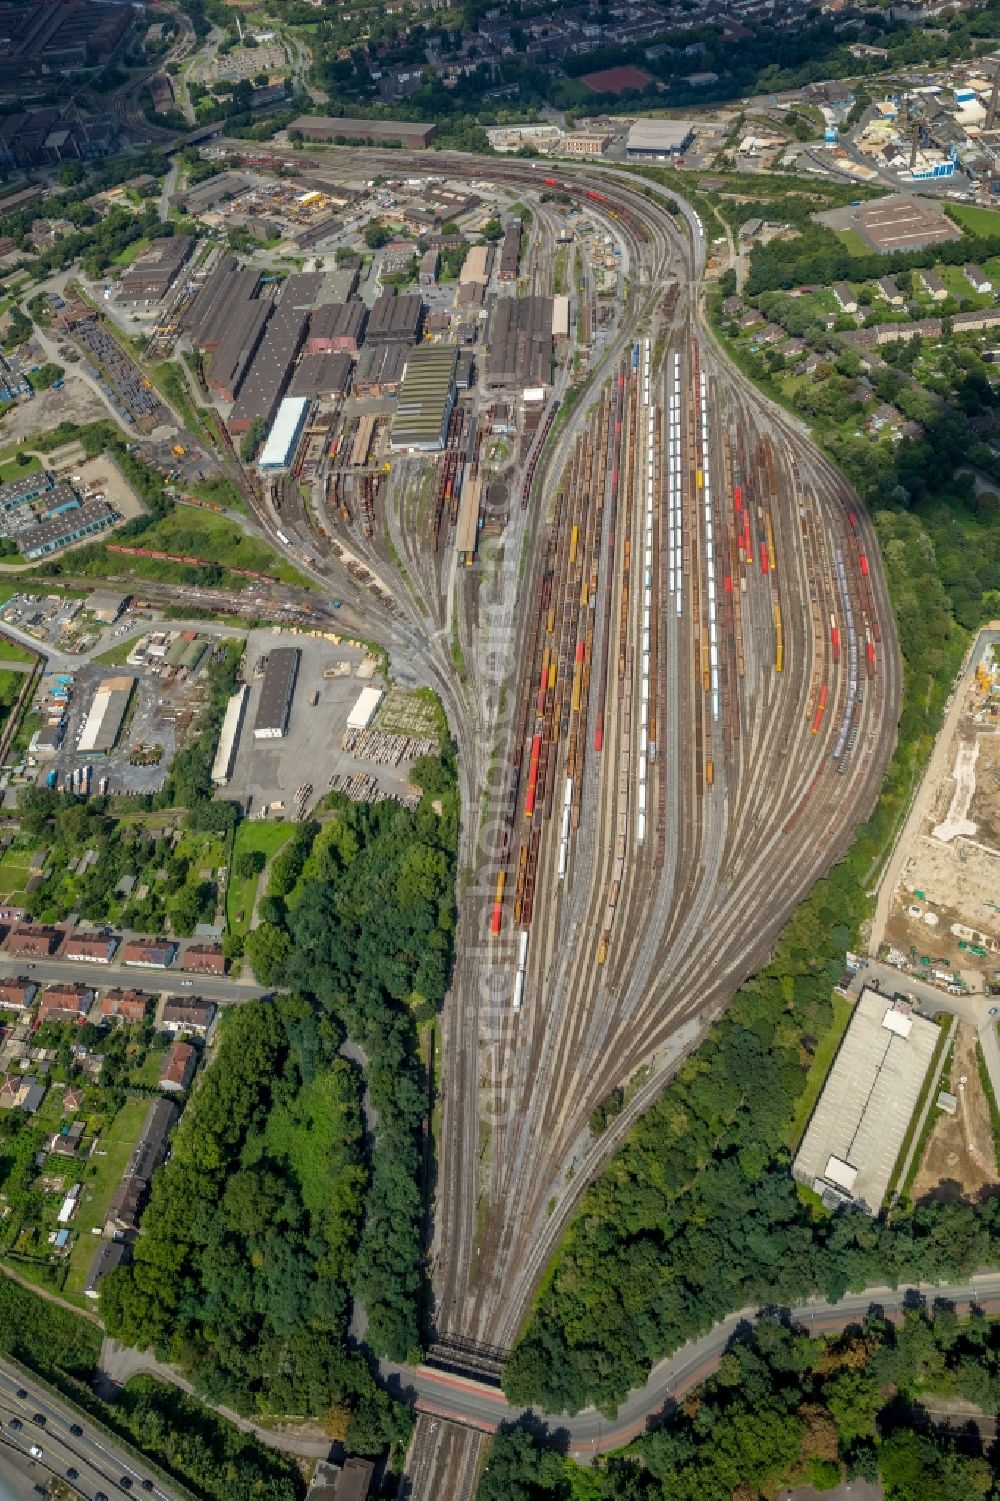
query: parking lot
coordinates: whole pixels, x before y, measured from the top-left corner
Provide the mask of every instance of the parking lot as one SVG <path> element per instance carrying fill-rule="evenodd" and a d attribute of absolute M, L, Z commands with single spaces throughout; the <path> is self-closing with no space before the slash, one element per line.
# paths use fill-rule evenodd
<path fill-rule="evenodd" d="M 365 685 L 384 686 L 378 676 L 359 679 L 356 674 L 366 657 L 362 649 L 318 639 L 257 630 L 248 639 L 245 667 L 250 692 L 231 782 L 221 795 L 249 802 L 249 816 L 296 817 L 296 791 L 311 784 L 311 791 L 303 803 L 307 812 L 329 790 L 333 777 L 375 777 L 386 795 L 405 799 L 410 785 L 406 765 L 386 766 L 352 756 L 341 747 L 349 713 Z M 263 680 L 254 673 L 260 658 L 279 646 L 296 646 L 302 652 L 286 735 L 281 739 L 255 740 L 252 732 Z M 339 665 L 349 670 L 341 676 L 325 676 Z M 314 694 L 318 694 L 317 704 L 310 703 Z"/>

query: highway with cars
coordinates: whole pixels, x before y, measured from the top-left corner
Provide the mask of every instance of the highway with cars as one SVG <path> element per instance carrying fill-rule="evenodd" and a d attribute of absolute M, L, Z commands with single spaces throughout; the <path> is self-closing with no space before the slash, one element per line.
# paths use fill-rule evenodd
<path fill-rule="evenodd" d="M 151 1497 L 155 1501 L 177 1501 L 178 1492 L 166 1486 L 142 1461 L 89 1422 L 85 1416 L 57 1398 L 19 1366 L 0 1359 L 0 1466 L 12 1487 L 24 1480 L 24 1494 L 46 1493 L 49 1481 L 56 1478 L 72 1488 L 71 1493 L 91 1501 L 121 1501 L 122 1496 Z"/>

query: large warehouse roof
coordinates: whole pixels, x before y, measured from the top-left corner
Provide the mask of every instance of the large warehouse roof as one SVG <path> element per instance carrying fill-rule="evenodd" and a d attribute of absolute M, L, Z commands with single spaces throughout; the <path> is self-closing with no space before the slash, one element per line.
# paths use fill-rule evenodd
<path fill-rule="evenodd" d="M 285 468 L 290 461 L 303 424 L 309 404 L 308 398 L 304 396 L 289 396 L 282 400 L 258 462 L 261 469 Z"/>
<path fill-rule="evenodd" d="M 693 133 L 692 122 L 685 120 L 639 118 L 630 127 L 627 142 L 627 152 L 668 155 L 682 152 L 690 143 Z"/>
<path fill-rule="evenodd" d="M 287 725 L 299 664 L 300 653 L 298 648 L 284 647 L 271 650 L 268 657 L 254 724 L 254 738 L 278 738 L 284 735 Z"/>
<path fill-rule="evenodd" d="M 831 1202 L 851 1200 L 874 1215 L 879 1212 L 940 1034 L 937 1025 L 911 1013 L 908 1004 L 895 1004 L 876 991 L 864 989 L 855 1007 L 855 1012 L 792 1167 L 794 1176 Z"/>
<path fill-rule="evenodd" d="M 134 687 L 135 680 L 129 675 L 105 679 L 99 684 L 81 735 L 78 748 L 81 754 L 102 754 L 111 751 L 115 746 Z"/>
<path fill-rule="evenodd" d="M 444 446 L 455 396 L 455 372 L 458 346 L 451 344 L 422 345 L 408 354 L 406 367 L 390 429 L 392 447 L 437 450 Z"/>

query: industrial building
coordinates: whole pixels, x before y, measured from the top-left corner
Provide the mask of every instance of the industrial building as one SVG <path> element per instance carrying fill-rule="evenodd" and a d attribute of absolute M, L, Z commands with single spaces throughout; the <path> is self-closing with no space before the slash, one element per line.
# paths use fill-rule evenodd
<path fill-rule="evenodd" d="M 86 537 L 92 536 L 110 527 L 119 519 L 118 514 L 105 501 L 90 501 L 79 504 L 19 534 L 18 543 L 25 558 L 31 560 L 43 558 Z"/>
<path fill-rule="evenodd" d="M 182 327 L 196 347 L 212 352 L 216 351 L 221 340 L 228 332 L 235 316 L 239 316 L 239 310 L 255 298 L 260 282 L 260 271 L 251 268 L 241 269 L 235 256 L 226 256 L 206 280 L 193 302 L 182 318 Z"/>
<path fill-rule="evenodd" d="M 517 279 L 519 268 L 521 235 L 522 231 L 520 221 L 514 221 L 506 225 L 500 248 L 500 261 L 498 277 L 501 282 L 513 282 Z"/>
<path fill-rule="evenodd" d="M 368 728 L 382 700 L 384 694 L 382 689 L 374 686 L 368 686 L 361 690 L 357 700 L 348 715 L 346 725 L 348 730 L 362 731 Z"/>
<path fill-rule="evenodd" d="M 308 353 L 303 356 L 294 372 L 288 389 L 290 396 L 314 399 L 330 399 L 344 396 L 349 386 L 353 364 L 351 356 L 348 352 L 332 353 Z"/>
<path fill-rule="evenodd" d="M 366 339 L 371 343 L 415 343 L 420 337 L 424 312 L 422 300 L 417 293 L 397 295 L 395 288 L 389 288 L 382 291 L 373 306 L 368 322 Z"/>
<path fill-rule="evenodd" d="M 852 216 L 854 225 L 876 251 L 883 253 L 899 250 L 915 250 L 960 238 L 961 232 L 935 203 L 902 195 L 892 195 L 860 205 Z"/>
<path fill-rule="evenodd" d="M 46 470 L 42 469 L 0 485 L 0 514 L 5 515 L 35 500 L 45 492 L 53 488 L 54 480 Z"/>
<path fill-rule="evenodd" d="M 259 740 L 282 738 L 286 732 L 299 667 L 300 653 L 298 648 L 275 648 L 269 653 L 254 725 L 254 738 Z"/>
<path fill-rule="evenodd" d="M 258 467 L 263 471 L 282 470 L 288 468 L 292 460 L 307 417 L 310 403 L 306 396 L 289 396 L 282 400 L 275 419 L 258 461 Z"/>
<path fill-rule="evenodd" d="M 225 400 L 235 401 L 247 372 L 260 346 L 273 305 L 270 301 L 255 299 L 240 303 L 233 308 L 231 320 L 212 358 L 207 384 Z"/>
<path fill-rule="evenodd" d="M 306 349 L 309 354 L 325 354 L 345 352 L 356 355 L 364 340 L 368 319 L 368 307 L 358 299 L 315 307 L 310 314 Z"/>
<path fill-rule="evenodd" d="M 694 139 L 694 129 L 691 121 L 664 119 L 637 119 L 630 128 L 626 145 L 626 155 L 631 158 L 656 158 L 681 156 L 690 147 Z"/>
<path fill-rule="evenodd" d="M 478 476 L 465 478 L 462 489 L 456 532 L 455 547 L 459 561 L 468 566 L 472 564 L 478 544 L 479 528 L 479 516 L 481 503 L 482 481 Z"/>
<path fill-rule="evenodd" d="M 147 253 L 137 260 L 122 277 L 115 300 L 122 306 L 148 308 L 162 300 L 174 285 L 183 267 L 191 257 L 196 241 L 193 236 L 181 234 L 153 240 Z"/>
<path fill-rule="evenodd" d="M 212 769 L 212 780 L 215 786 L 227 786 L 232 774 L 242 728 L 249 691 L 247 684 L 242 684 L 228 702 Z"/>
<path fill-rule="evenodd" d="M 506 297 L 497 298 L 494 309 L 487 362 L 486 379 L 489 384 L 500 386 L 546 386 L 551 380 L 553 309 L 553 298 L 548 296 Z"/>
<path fill-rule="evenodd" d="M 366 343 L 360 353 L 354 373 L 353 392 L 354 396 L 383 396 L 396 392 L 402 379 L 410 349 L 403 344 L 377 343 Z"/>
<path fill-rule="evenodd" d="M 569 337 L 570 301 L 568 294 L 559 294 L 553 297 L 552 334 L 554 339 L 564 339 Z"/>
<path fill-rule="evenodd" d="M 459 277 L 460 286 L 478 284 L 484 287 L 489 283 L 493 259 L 493 246 L 484 243 L 471 246 L 462 265 Z"/>
<path fill-rule="evenodd" d="M 935 1024 L 914 1014 L 908 1003 L 896 1001 L 866 987 L 856 1003 L 855 1011 L 795 1159 L 792 1176 L 819 1194 L 830 1208 L 851 1202 L 874 1216 L 879 1213 L 941 1033 Z"/>
<path fill-rule="evenodd" d="M 305 338 L 308 316 L 304 310 L 279 305 L 269 320 L 260 346 L 242 383 L 238 397 L 228 420 L 229 430 L 234 433 L 247 432 L 258 418 L 270 427 L 289 381 L 293 365 Z"/>
<path fill-rule="evenodd" d="M 426 149 L 436 134 L 436 125 L 427 123 L 390 120 L 372 120 L 347 117 L 328 117 L 303 115 L 293 120 L 288 128 L 290 134 L 301 133 L 308 141 L 340 141 L 381 146 L 397 143 L 408 149 Z"/>
<path fill-rule="evenodd" d="M 78 748 L 81 755 L 101 755 L 109 753 L 116 745 L 135 686 L 135 679 L 129 676 L 117 676 L 105 679 L 99 684 L 81 734 Z"/>
<path fill-rule="evenodd" d="M 456 393 L 455 378 L 457 346 L 450 344 L 421 346 L 409 353 L 390 430 L 390 441 L 393 448 L 429 452 L 440 451 L 445 445 Z"/>

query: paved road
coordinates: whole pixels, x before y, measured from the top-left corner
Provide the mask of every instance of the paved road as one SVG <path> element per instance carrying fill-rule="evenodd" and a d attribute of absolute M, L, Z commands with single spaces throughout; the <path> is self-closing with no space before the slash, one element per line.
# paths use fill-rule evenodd
<path fill-rule="evenodd" d="M 533 1413 L 551 1429 L 567 1434 L 570 1454 L 583 1461 L 623 1445 L 642 1433 L 664 1408 L 707 1379 L 718 1367 L 722 1355 L 737 1329 L 754 1318 L 758 1310 L 744 1307 L 652 1369 L 646 1385 L 630 1393 L 612 1420 L 590 1407 L 578 1415 Z M 930 1301 L 940 1298 L 966 1309 L 971 1301 L 993 1312 L 1000 1308 L 1000 1272 L 987 1272 L 960 1284 L 925 1284 L 897 1289 L 877 1285 L 834 1302 L 816 1298 L 791 1310 L 791 1317 L 813 1334 L 834 1333 L 861 1319 L 874 1307 L 897 1318 L 916 1293 Z M 425 1366 L 413 1371 L 385 1366 L 382 1373 L 413 1393 L 418 1410 L 492 1432 L 500 1424 L 526 1416 L 530 1410 L 511 1406 L 500 1391 Z"/>
<path fill-rule="evenodd" d="M 184 974 L 178 971 L 138 968 L 114 963 L 107 965 L 56 959 L 27 962 L 20 958 L 0 955 L 0 978 L 6 979 L 24 974 L 40 985 L 80 981 L 101 989 L 113 986 L 134 987 L 157 993 L 167 992 L 178 995 L 195 994 L 224 1006 L 260 997 L 268 992 L 248 979 Z"/>
<path fill-rule="evenodd" d="M 33 1483 L 45 1485 L 51 1477 L 71 1480 L 78 1494 L 92 1501 L 103 1495 L 113 1501 L 129 1494 L 152 1497 L 156 1501 L 176 1501 L 177 1493 L 153 1478 L 148 1468 L 88 1422 L 87 1417 L 56 1398 L 18 1366 L 0 1360 L 0 1474 L 22 1477 L 26 1472 Z M 32 1457 L 29 1451 L 33 1445 L 41 1449 L 41 1456 Z M 76 1478 L 67 1474 L 76 1470 Z"/>

